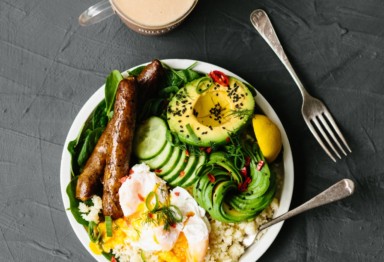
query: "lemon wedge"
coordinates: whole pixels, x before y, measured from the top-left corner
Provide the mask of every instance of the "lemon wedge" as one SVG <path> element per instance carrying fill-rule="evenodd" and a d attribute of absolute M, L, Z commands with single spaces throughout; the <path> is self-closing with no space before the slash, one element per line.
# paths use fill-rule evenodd
<path fill-rule="evenodd" d="M 276 124 L 271 121 L 266 115 L 256 114 L 252 120 L 253 127 L 255 134 L 257 140 L 261 151 L 268 163 L 272 162 L 276 159 L 280 152 L 282 147 L 282 143 L 281 134 L 279 129 Z"/>

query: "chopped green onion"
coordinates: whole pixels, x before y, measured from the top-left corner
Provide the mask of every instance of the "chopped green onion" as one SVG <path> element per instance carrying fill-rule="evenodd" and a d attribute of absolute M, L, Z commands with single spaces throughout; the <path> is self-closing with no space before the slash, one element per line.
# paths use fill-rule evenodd
<path fill-rule="evenodd" d="M 211 78 L 207 77 L 203 77 L 205 78 L 202 78 L 196 86 L 196 90 L 198 94 L 204 93 L 206 91 L 211 87 L 213 82 Z"/>
<path fill-rule="evenodd" d="M 158 198 L 157 194 L 153 191 L 152 191 L 147 195 L 145 204 L 146 204 L 147 209 L 151 212 L 157 210 L 158 206 Z M 154 201 L 156 203 L 153 203 L 153 199 Z"/>
<path fill-rule="evenodd" d="M 112 237 L 112 220 L 111 216 L 105 216 L 106 230 L 106 234 L 108 237 Z"/>
<path fill-rule="evenodd" d="M 192 128 L 190 124 L 188 124 L 190 123 L 186 124 L 186 128 L 189 134 L 192 138 L 193 140 L 198 141 L 198 138 Z"/>
<path fill-rule="evenodd" d="M 91 221 L 88 226 L 88 234 L 91 241 L 97 243 L 99 240 L 101 236 L 101 232 L 98 232 L 97 228 L 97 224 L 95 222 Z"/>
<path fill-rule="evenodd" d="M 185 69 L 189 70 L 193 69 L 196 65 L 197 67 L 198 62 L 196 61 L 188 67 Z"/>

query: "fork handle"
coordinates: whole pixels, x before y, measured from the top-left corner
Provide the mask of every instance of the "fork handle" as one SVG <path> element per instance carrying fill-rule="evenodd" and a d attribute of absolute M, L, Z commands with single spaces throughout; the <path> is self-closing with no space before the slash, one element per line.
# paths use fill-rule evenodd
<path fill-rule="evenodd" d="M 255 28 L 266 42 L 271 48 L 286 68 L 295 82 L 299 88 L 303 97 L 309 95 L 293 68 L 287 57 L 274 29 L 274 28 L 268 16 L 264 10 L 258 9 L 252 12 L 250 18 L 251 22 Z"/>
<path fill-rule="evenodd" d="M 343 179 L 338 182 L 319 194 L 303 204 L 292 210 L 264 224 L 259 227 L 259 231 L 263 230 L 273 225 L 282 221 L 290 218 L 308 210 L 330 203 L 340 200 L 349 196 L 353 194 L 355 186 L 353 181 L 349 179 Z"/>

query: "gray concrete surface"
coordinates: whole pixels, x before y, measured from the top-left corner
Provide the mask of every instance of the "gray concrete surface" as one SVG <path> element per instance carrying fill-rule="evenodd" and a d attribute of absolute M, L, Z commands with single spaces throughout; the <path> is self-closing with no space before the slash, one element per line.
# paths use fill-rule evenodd
<path fill-rule="evenodd" d="M 92 257 L 83 248 L 69 224 L 62 202 L 59 179 L 60 160 L 66 135 L 73 120 L 83 104 L 104 81 L 107 74 L 113 69 L 123 70 L 156 58 L 189 58 L 213 63 L 233 71 L 253 84 L 267 99 L 275 109 L 287 131 L 293 151 L 295 168 L 295 187 L 292 206 L 298 205 L 338 180 L 345 177 L 356 181 L 356 194 L 349 199 L 317 209 L 286 222 L 276 240 L 259 261 L 384 261 L 384 207 L 383 203 L 384 193 L 384 86 L 384 3 L 379 0 L 307 0 L 287 1 L 279 0 L 201 1 L 186 22 L 174 31 L 164 36 L 150 37 L 139 35 L 126 28 L 116 16 L 97 25 L 85 28 L 78 26 L 77 19 L 80 12 L 97 1 L 83 0 L 0 0 L 0 261 L 92 261 Z M 310 92 L 325 101 L 351 145 L 353 153 L 335 164 L 328 159 L 307 128 L 300 114 L 301 96 L 287 72 L 250 24 L 249 15 L 255 8 L 263 8 L 269 13 L 287 53 L 301 78 Z"/>

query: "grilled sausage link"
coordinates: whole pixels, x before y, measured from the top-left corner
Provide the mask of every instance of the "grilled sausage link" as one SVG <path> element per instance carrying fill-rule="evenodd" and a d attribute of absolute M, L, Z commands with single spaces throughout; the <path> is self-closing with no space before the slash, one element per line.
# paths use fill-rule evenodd
<path fill-rule="evenodd" d="M 155 59 L 143 69 L 143 70 L 137 77 L 138 84 L 139 88 L 138 96 L 139 106 L 143 104 L 147 100 L 157 95 L 159 90 L 159 86 L 164 79 L 165 73 L 163 66 L 159 60 Z"/>
<path fill-rule="evenodd" d="M 76 194 L 77 198 L 83 201 L 90 199 L 93 195 L 98 194 L 103 191 L 102 183 L 103 175 L 106 163 L 107 152 L 111 139 L 111 129 L 115 124 L 116 118 L 113 117 L 108 124 L 94 149 L 77 181 Z M 138 105 L 143 105 L 145 100 L 153 96 L 158 93 L 156 89 L 164 77 L 164 68 L 159 60 L 154 60 L 144 68 L 137 78 L 138 84 L 140 89 L 138 94 L 140 97 Z M 120 109 L 116 110 L 116 106 L 121 105 L 119 99 L 123 98 L 122 97 L 116 97 L 115 107 L 115 112 Z"/>
<path fill-rule="evenodd" d="M 88 159 L 84 168 L 82 172 L 78 178 L 76 188 L 76 198 L 80 199 L 81 201 L 85 201 L 89 199 L 94 195 L 102 191 L 101 176 L 103 174 L 106 162 L 106 156 L 108 144 L 109 130 L 108 125 L 100 137 L 91 155 Z"/>
<path fill-rule="evenodd" d="M 107 155 L 103 181 L 103 195 L 102 199 L 103 205 L 103 212 L 104 216 L 110 216 L 114 219 L 116 219 L 123 216 L 119 201 L 118 191 L 121 185 L 120 179 L 128 174 L 129 170 L 129 162 L 131 154 L 133 137 L 134 135 L 136 116 L 137 98 L 137 83 L 135 77 L 130 77 L 120 82 L 117 91 L 113 119 L 115 119 L 110 135 L 110 143 L 107 151 Z"/>

